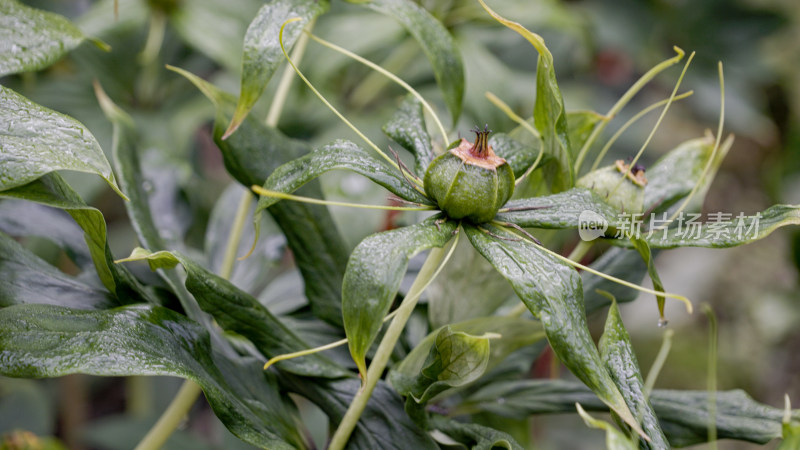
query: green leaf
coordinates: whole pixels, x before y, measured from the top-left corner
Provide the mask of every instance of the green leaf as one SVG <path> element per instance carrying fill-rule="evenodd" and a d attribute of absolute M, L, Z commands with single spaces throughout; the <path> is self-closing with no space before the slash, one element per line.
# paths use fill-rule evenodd
<path fill-rule="evenodd" d="M 640 255 L 647 268 L 648 275 L 649 275 L 653 284 L 653 290 L 660 292 L 665 292 L 664 287 L 657 272 L 654 260 L 654 256 L 647 242 L 641 238 L 631 237 L 630 242 Z M 662 295 L 657 295 L 656 298 L 661 320 L 664 320 L 664 315 L 665 297 Z"/>
<path fill-rule="evenodd" d="M 315 316 L 340 327 L 342 323 L 341 300 L 341 284 L 348 256 L 348 252 L 326 207 L 295 202 L 280 202 L 267 209 L 285 235 L 305 282 L 305 292 Z M 277 167 L 310 151 L 310 147 L 306 143 L 286 137 L 278 130 L 249 117 L 243 123 L 238 132 L 224 140 L 220 139 L 228 120 L 226 114 L 233 109 L 232 98 L 209 83 L 185 71 L 175 69 L 199 88 L 218 107 L 214 130 L 215 142 L 222 152 L 224 164 L 229 173 L 240 183 L 249 189 L 253 185 L 261 185 Z M 297 192 L 316 199 L 324 197 L 318 182 L 310 182 Z M 258 236 L 259 220 L 255 230 Z"/>
<path fill-rule="evenodd" d="M 15 0 L 5 0 L 0 3 L 0 77 L 13 73 L 35 71 L 51 65 L 82 42 L 84 37 L 80 30 L 71 23 L 64 17 L 56 14 L 24 6 Z"/>
<path fill-rule="evenodd" d="M 640 440 L 640 444 L 646 448 L 661 449 L 669 448 L 669 444 L 661 429 L 659 422 L 644 392 L 644 384 L 638 362 L 631 343 L 630 336 L 625 328 L 616 302 L 612 302 L 605 325 L 604 332 L 599 342 L 601 356 L 613 379 L 623 396 L 630 410 L 641 423 L 644 431 L 651 441 Z M 607 439 L 611 439 L 612 432 L 608 430 Z M 629 442 L 626 438 L 624 442 Z"/>
<path fill-rule="evenodd" d="M 458 226 L 457 222 L 449 220 L 439 222 L 441 217 L 437 216 L 414 225 L 368 236 L 355 248 L 349 260 L 342 285 L 342 309 L 345 331 L 349 341 L 350 352 L 362 375 L 366 372 L 366 353 L 377 335 L 396 295 L 410 258 L 421 251 L 434 247 L 442 247 L 451 239 Z"/>
<path fill-rule="evenodd" d="M 384 382 L 379 380 L 368 403 L 348 443 L 347 449 L 360 450 L 372 450 L 376 449 L 397 450 L 417 449 L 424 450 L 438 450 L 439 448 L 430 436 L 412 421 L 404 411 L 403 402 L 399 395 Z M 281 373 L 279 378 L 282 388 L 301 395 L 316 404 L 330 418 L 332 429 L 339 424 L 354 396 L 360 387 L 360 381 L 353 378 L 334 380 L 312 380 Z"/>
<path fill-rule="evenodd" d="M 428 301 L 428 318 L 432 327 L 438 328 L 444 325 L 457 323 L 474 318 L 491 316 L 502 305 L 515 295 L 507 282 L 496 274 L 495 270 L 487 261 L 476 254 L 474 248 L 465 240 L 460 240 L 450 260 L 426 290 Z M 484 332 L 474 332 L 479 335 Z"/>
<path fill-rule="evenodd" d="M 490 225 L 487 229 L 493 236 L 471 225 L 463 225 L 464 230 L 475 248 L 509 281 L 517 294 L 536 318 L 541 321 L 549 342 L 555 353 L 571 372 L 588 386 L 626 422 L 639 432 L 639 428 L 620 393 L 603 364 L 587 327 L 580 276 L 573 268 L 541 250 L 538 245 L 520 240 L 505 240 L 506 237 L 515 239 L 513 235 Z"/>
<path fill-rule="evenodd" d="M 717 248 L 727 248 L 747 244 L 764 238 L 777 229 L 786 226 L 800 224 L 800 206 L 790 205 L 775 205 L 750 217 L 742 214 L 720 213 L 712 219 L 719 219 L 699 222 L 699 215 L 689 214 L 683 217 L 679 216 L 675 219 L 677 227 L 651 233 L 641 233 L 650 248 L 698 247 Z M 630 245 L 626 241 L 614 239 L 610 242 L 619 245 Z"/>
<path fill-rule="evenodd" d="M 244 40 L 240 96 L 232 119 L 224 134 L 223 140 L 232 135 L 240 126 L 264 90 L 267 84 L 284 58 L 279 40 L 279 31 L 286 20 L 299 17 L 303 20 L 287 24 L 283 36 L 284 45 L 288 50 L 292 47 L 307 23 L 328 9 L 328 0 L 275 0 L 264 5 L 249 25 Z"/>
<path fill-rule="evenodd" d="M 140 141 L 133 119 L 121 109 L 107 96 L 98 83 L 95 83 L 95 93 L 103 111 L 113 125 L 114 133 L 112 150 L 114 162 L 120 177 L 120 184 L 130 197 L 130 201 L 125 203 L 125 207 L 133 227 L 141 244 L 148 248 L 161 249 L 169 248 L 157 226 L 150 208 L 149 197 L 146 186 L 150 184 L 142 172 L 139 157 Z M 161 271 L 159 275 L 175 294 L 188 317 L 208 327 L 213 326 L 202 312 L 195 301 L 183 287 L 180 278 L 174 273 Z"/>
<path fill-rule="evenodd" d="M 229 385 L 245 377 L 244 373 L 252 373 L 253 367 L 238 367 L 219 358 L 215 362 L 207 331 L 196 323 L 166 308 L 142 305 L 103 311 L 84 311 L 48 305 L 16 305 L 0 310 L 0 373 L 7 376 L 34 378 L 56 377 L 74 373 L 107 376 L 153 375 L 176 376 L 193 380 L 202 387 L 215 413 L 231 431 L 245 441 L 267 448 L 290 449 L 304 445 L 287 408 L 274 385 L 265 374 L 261 373 L 259 383 L 249 387 L 249 393 L 241 384 L 235 392 Z M 216 365 L 220 362 L 225 363 L 221 371 Z M 243 396 L 247 391 L 251 398 Z"/>
<path fill-rule="evenodd" d="M 113 262 L 114 259 L 107 242 L 106 224 L 102 213 L 97 209 L 87 206 L 76 192 L 56 173 L 49 173 L 26 185 L 0 192 L 0 197 L 21 199 L 64 210 L 71 216 L 84 231 L 84 237 L 100 280 L 107 289 L 121 299 L 131 298 L 139 301 L 142 297 L 148 298 L 150 302 L 156 302 L 142 287 L 134 277 L 124 268 L 117 267 Z"/>
<path fill-rule="evenodd" d="M 520 444 L 515 441 L 511 435 L 485 426 L 474 423 L 464 423 L 451 419 L 445 418 L 441 416 L 434 416 L 431 422 L 434 428 L 444 433 L 448 436 L 463 444 L 468 448 L 474 450 L 491 450 L 497 448 L 504 448 L 510 450 L 522 450 L 523 448 Z"/>
<path fill-rule="evenodd" d="M 0 232 L 0 271 L 3 275 L 0 279 L 0 307 L 21 304 L 32 303 L 58 305 L 84 309 L 105 309 L 120 304 L 106 291 L 86 284 L 75 278 L 65 274 L 38 257 L 5 234 Z"/>
<path fill-rule="evenodd" d="M 338 169 L 350 170 L 366 177 L 398 196 L 408 201 L 425 204 L 432 203 L 397 171 L 387 166 L 350 141 L 338 140 L 310 153 L 287 163 L 277 168 L 263 184 L 264 189 L 285 193 L 291 193 L 310 181 L 331 170 Z M 261 196 L 255 213 L 257 217 L 265 209 L 281 200 L 273 197 Z"/>
<path fill-rule="evenodd" d="M 489 8 L 481 1 L 482 6 L 500 23 L 518 33 L 532 44 L 538 53 L 536 80 L 536 96 L 533 113 L 535 126 L 541 136 L 544 154 L 554 160 L 556 167 L 547 173 L 552 180 L 551 187 L 552 192 L 559 192 L 572 188 L 574 184 L 573 162 L 575 157 L 571 152 L 567 119 L 563 98 L 557 82 L 552 54 L 546 46 L 541 36 L 528 30 L 518 23 L 503 18 Z"/>
<path fill-rule="evenodd" d="M 602 120 L 604 116 L 593 111 L 572 111 L 567 113 L 568 133 L 569 137 L 568 141 L 571 145 L 573 150 L 581 149 L 597 123 Z"/>
<path fill-rule="evenodd" d="M 431 161 L 436 157 L 432 147 L 431 140 L 425 125 L 422 104 L 413 95 L 408 94 L 400 106 L 383 128 L 384 133 L 415 156 L 415 172 L 421 178 Z"/>
<path fill-rule="evenodd" d="M 648 181 L 644 193 L 644 211 L 653 210 L 654 213 L 665 211 L 671 206 L 688 195 L 700 179 L 704 168 L 712 156 L 714 145 L 714 139 L 711 135 L 687 141 L 670 151 L 656 162 L 652 167 L 648 168 L 646 173 Z M 695 211 L 702 205 L 705 192 L 713 179 L 716 171 L 724 158 L 732 142 L 726 141 L 719 150 L 703 183 L 702 188 L 695 195 L 693 205 L 689 205 L 689 211 Z"/>
<path fill-rule="evenodd" d="M 489 143 L 497 155 L 505 159 L 512 169 L 514 173 L 515 177 L 519 177 L 526 172 L 529 167 L 534 163 L 541 149 L 541 141 L 532 137 L 535 146 L 527 145 L 503 133 L 495 133 L 490 138 Z"/>
<path fill-rule="evenodd" d="M 267 357 L 309 349 L 308 345 L 300 339 L 253 297 L 222 278 L 213 274 L 180 253 L 166 251 L 152 252 L 138 247 L 132 253 L 130 257 L 120 261 L 131 261 L 146 260 L 153 271 L 160 268 L 170 269 L 181 263 L 187 273 L 185 285 L 202 309 L 213 316 L 219 326 L 225 330 L 237 333 L 247 338 Z M 294 358 L 277 363 L 280 368 L 300 375 L 335 378 L 349 375 L 349 373 L 320 354 L 313 354 L 300 358 Z"/>
<path fill-rule="evenodd" d="M 104 178 L 108 183 L 121 197 L 126 198 L 117 186 L 110 166 L 97 142 L 90 132 L 77 120 L 34 103 L 11 90 L 0 85 L 0 122 L 5 124 L 3 132 L 0 136 L 0 191 L 6 190 L 26 184 L 48 173 L 59 170 L 69 170 L 96 174 Z"/>
<path fill-rule="evenodd" d="M 69 215 L 63 211 L 32 202 L 13 199 L 7 199 L 0 203 L 0 230 L 14 237 L 35 236 L 48 239 L 64 250 L 73 262 L 83 270 L 92 264 L 91 257 L 83 237 L 83 231 Z"/>
<path fill-rule="evenodd" d="M 495 220 L 512 222 L 523 227 L 528 227 L 553 229 L 575 229 L 581 226 L 581 213 L 591 212 L 593 217 L 604 220 L 608 225 L 610 230 L 614 230 L 619 221 L 619 213 L 596 193 L 588 189 L 574 188 L 567 191 L 551 195 L 512 200 L 505 204 Z M 610 235 L 613 231 L 606 231 Z"/>
<path fill-rule="evenodd" d="M 606 431 L 606 450 L 635 450 L 639 448 L 636 442 L 628 437 L 611 424 L 605 421 L 599 420 L 592 417 L 578 404 L 576 404 L 577 411 L 588 427 Z M 658 448 L 669 448 L 668 444 Z"/>
<path fill-rule="evenodd" d="M 579 403 L 588 411 L 608 411 L 607 407 L 586 387 L 578 383 L 559 380 L 520 380 L 516 381 L 499 381 L 485 387 L 469 396 L 459 408 L 471 411 L 484 411 L 508 417 L 525 418 L 533 414 L 574 412 L 574 403 Z M 742 390 L 716 392 L 717 431 L 719 439 L 737 439 L 763 444 L 781 435 L 781 423 L 784 413 L 782 409 L 774 408 L 756 402 Z M 708 391 L 653 390 L 650 402 L 671 445 L 677 447 L 687 446 L 706 442 L 708 418 Z M 800 410 L 793 410 L 792 417 L 800 420 Z"/>
<path fill-rule="evenodd" d="M 545 338 L 540 322 L 516 317 L 497 316 L 481 317 L 448 325 L 453 331 L 466 333 L 472 335 L 484 335 L 488 333 L 498 334 L 500 336 L 493 339 L 489 348 L 489 357 L 486 371 L 490 370 L 516 350 L 533 344 Z M 390 373 L 390 381 L 396 386 L 395 381 L 403 382 L 420 374 L 425 365 L 426 360 L 434 345 L 436 338 L 442 327 L 440 327 L 427 335 Z"/>
<path fill-rule="evenodd" d="M 489 340 L 493 335 L 474 336 L 464 332 L 454 331 L 448 326 L 444 326 L 438 331 L 421 370 L 413 379 L 405 380 L 398 377 L 392 381 L 393 386 L 402 394 L 412 396 L 417 403 L 426 404 L 430 399 L 449 388 L 463 386 L 479 378 L 486 370 L 490 354 L 490 347 Z"/>
<path fill-rule="evenodd" d="M 354 3 L 360 3 L 371 9 L 394 18 L 415 38 L 430 62 L 438 85 L 443 95 L 446 104 L 451 113 L 453 123 L 456 123 L 461 111 L 464 92 L 464 69 L 460 53 L 454 40 L 442 23 L 416 3 L 410 0 L 372 0 L 366 2 L 349 0 Z"/>

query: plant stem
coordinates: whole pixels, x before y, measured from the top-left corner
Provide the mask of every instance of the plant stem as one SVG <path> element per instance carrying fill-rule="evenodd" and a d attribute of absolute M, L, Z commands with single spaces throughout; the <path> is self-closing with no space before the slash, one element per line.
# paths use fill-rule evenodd
<path fill-rule="evenodd" d="M 285 68 L 280 80 L 274 97 L 264 123 L 269 127 L 276 127 L 286 101 L 292 83 L 295 78 L 295 70 L 288 64 Z M 309 23 L 306 28 L 307 33 L 302 33 L 297 40 L 291 56 L 292 60 L 299 61 L 302 59 L 310 39 L 310 33 L 314 26 L 317 18 L 313 18 Z"/>
<path fill-rule="evenodd" d="M 192 381 L 188 380 L 184 382 L 176 396 L 154 426 L 150 430 L 142 441 L 136 446 L 135 450 L 146 450 L 157 449 L 162 446 L 177 427 L 202 391 L 200 387 Z"/>
<path fill-rule="evenodd" d="M 202 391 L 198 385 L 190 380 L 186 380 L 175 397 L 156 423 L 136 448 L 136 450 L 152 450 L 161 448 L 166 441 L 186 415 Z M 223 260 L 219 275 L 225 279 L 229 279 L 232 273 L 243 230 L 253 197 L 253 193 L 245 189 L 240 200 L 235 218 L 229 235 Z M 265 124 L 272 127 L 277 125 L 291 82 L 294 72 L 290 71 L 289 76 L 285 73 L 279 85 Z M 305 47 L 308 39 L 301 38 L 297 46 Z M 294 56 L 299 60 L 304 51 L 297 49 Z M 313 26 L 313 20 L 308 27 Z"/>
<path fill-rule="evenodd" d="M 445 257 L 446 251 L 442 248 L 433 248 L 405 298 L 398 309 L 395 317 L 389 326 L 382 340 L 368 369 L 365 382 L 357 392 L 341 421 L 330 443 L 329 450 L 342 450 L 345 446 L 361 415 L 377 383 L 380 379 L 395 345 L 417 303 L 424 288 L 435 275 L 437 268 Z"/>
<path fill-rule="evenodd" d="M 248 190 L 244 190 L 240 200 L 232 228 L 229 235 L 223 260 L 220 268 L 219 275 L 226 280 L 230 278 L 236 258 L 236 254 L 239 247 L 244 226 L 250 211 L 250 206 L 253 199 L 252 193 Z"/>

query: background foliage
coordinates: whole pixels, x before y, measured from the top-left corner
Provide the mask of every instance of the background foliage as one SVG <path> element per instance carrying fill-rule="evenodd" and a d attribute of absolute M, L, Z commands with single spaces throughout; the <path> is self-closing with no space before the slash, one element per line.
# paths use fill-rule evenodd
<path fill-rule="evenodd" d="M 64 15 L 78 27 L 66 33 L 65 57 L 32 62 L 23 73 L 2 77 L 3 86 L 40 105 L 76 119 L 98 140 L 94 146 L 113 163 L 140 169 L 112 178 L 109 168 L 88 164 L 101 177 L 66 171 L 42 177 L 33 191 L 4 190 L 0 210 L 2 241 L 3 298 L 22 298 L 26 288 L 42 302 L 103 310 L 120 304 L 105 293 L 110 287 L 179 311 L 202 323 L 204 316 L 185 299 L 204 290 L 203 283 L 221 283 L 242 305 L 230 318 L 258 349 L 270 354 L 299 348 L 290 336 L 275 342 L 250 330 L 245 319 L 274 320 L 278 329 L 291 329 L 311 346 L 338 340 L 340 312 L 325 307 L 325 297 L 340 289 L 342 274 L 321 274 L 317 292 L 306 293 L 280 230 L 281 214 L 321 214 L 312 208 L 289 206 L 262 223 L 260 246 L 249 260 L 236 264 L 228 285 L 209 274 L 218 272 L 241 188 L 230 181 L 244 177 L 224 164 L 214 140 L 226 127 L 212 124 L 223 99 L 216 106 L 182 77 L 164 68 L 166 63 L 202 76 L 228 92 L 238 93 L 245 33 L 262 4 L 256 1 L 120 1 L 116 20 L 113 2 L 28 2 L 32 6 Z M 648 165 L 672 147 L 714 125 L 717 114 L 716 60 L 725 62 L 729 129 L 737 139 L 708 194 L 704 210 L 754 213 L 776 203 L 800 204 L 798 41 L 800 11 L 792 1 L 713 1 L 688 3 L 587 1 L 533 3 L 515 0 L 496 5 L 499 11 L 543 35 L 552 53 L 567 108 L 606 111 L 639 75 L 669 55 L 673 44 L 699 53 L 684 84 L 697 94 L 675 105 L 646 156 Z M 743 388 L 758 401 L 781 409 L 784 393 L 800 400 L 799 311 L 797 304 L 800 233 L 789 228 L 750 246 L 730 250 L 678 249 L 656 260 L 666 289 L 711 304 L 719 317 L 719 390 Z M 70 448 L 127 448 L 142 437 L 177 389 L 176 378 L 106 378 L 72 375 L 56 370 L 28 375 L 68 375 L 51 380 L 0 379 L 0 433 L 22 428 L 43 436 L 55 435 Z M 466 76 L 463 112 L 454 128 L 464 133 L 476 123 L 489 123 L 494 130 L 510 130 L 516 125 L 483 97 L 489 89 L 521 113 L 533 110 L 535 58 L 524 40 L 493 22 L 475 1 L 418 1 L 446 26 L 461 51 Z M 289 411 L 299 410 L 305 429 L 288 422 L 280 426 L 295 442 L 325 442 L 328 414 L 340 414 L 355 380 L 328 380 L 328 390 L 303 384 L 296 374 L 335 378 L 339 365 L 353 366 L 345 349 L 334 350 L 316 359 L 282 363 L 281 384 L 297 395 L 251 389 L 260 382 L 260 361 L 241 361 L 235 365 L 209 349 L 213 336 L 182 341 L 181 356 L 153 365 L 149 374 L 190 376 L 213 393 L 219 383 Z M 336 0 L 316 24 L 315 32 L 396 72 L 434 102 L 442 118 L 455 101 L 443 95 L 429 61 L 415 39 L 392 17 Z M 520 386 L 510 382 L 476 388 L 467 399 L 474 422 L 503 430 L 527 447 L 556 448 L 596 444 L 601 432 L 587 429 L 576 415 L 528 417 L 524 409 L 539 400 L 535 384 Z M 312 43 L 301 65 L 310 79 L 383 149 L 391 143 L 379 130 L 395 111 L 404 92 L 350 60 Z M 707 320 L 701 313 L 689 317 L 669 303 L 666 310 L 676 337 L 658 388 L 705 389 Z M 198 402 L 188 423 L 170 439 L 169 448 L 245 448 L 213 415 L 281 415 L 227 398 L 223 388 L 206 403 Z M 84 327 L 98 336 L 96 350 L 116 355 L 116 375 L 127 376 L 125 353 L 137 341 L 113 338 L 114 326 L 137 320 L 176 327 L 164 342 L 204 333 L 197 325 L 170 311 L 143 312 L 134 307 L 112 315 L 86 311 Z M 280 130 L 312 147 L 355 136 L 301 85 L 294 83 L 279 123 Z M 495 305 L 475 305 L 490 311 L 507 304 L 512 294 L 507 284 L 480 281 L 487 268 L 473 265 L 449 269 L 428 295 L 432 327 L 469 319 L 466 309 L 434 301 L 478 288 L 494 293 Z M 343 259 L 368 233 L 417 222 L 415 216 L 333 209 L 329 211 L 342 237 L 308 244 L 318 249 L 327 241 L 322 257 Z M 649 367 L 661 342 L 657 312 L 650 297 L 620 306 L 642 367 Z M 306 192 L 366 203 L 385 204 L 385 194 L 354 174 L 330 172 Z M 141 265 L 118 266 L 110 263 L 138 245 L 175 250 L 188 277 L 185 283 L 172 271 L 162 277 Z M 608 160 L 633 155 L 651 127 L 645 120 L 620 140 Z M 618 120 L 669 94 L 673 79 L 666 77 L 651 84 Z M 427 334 L 424 315 L 412 317 L 398 360 Z M 265 117 L 277 86 L 277 75 L 252 107 L 251 117 Z M 530 369 L 533 378 L 547 378 L 557 369 L 546 352 Z M 44 286 L 14 284 L 12 274 L 49 273 Z M 94 79 L 127 114 L 99 105 L 92 84 Z M 588 391 L 565 386 L 589 410 L 603 408 Z M 232 138 L 246 143 L 265 138 L 244 125 Z M 58 322 L 58 310 L 36 305 L 36 320 Z M 87 249 L 80 227 L 103 228 L 96 243 Z M 255 161 L 263 177 L 244 182 L 261 184 L 279 161 Z M 127 206 L 108 186 L 116 180 L 133 200 Z M 560 238 L 551 247 L 566 253 L 576 241 Z M 705 431 L 679 424 L 688 442 Z M 93 262 L 108 266 L 100 281 L 91 276 Z M 603 328 L 604 314 L 589 316 L 597 336 Z M 247 229 L 238 254 L 247 252 L 253 231 Z M 300 396 L 325 398 L 322 411 Z M 480 399 L 520 401 L 520 409 Z M 377 398 L 397 396 L 381 384 Z M 442 423 L 454 435 L 473 432 Z M 531 360 L 542 347 L 531 347 L 523 361 Z M 91 41 L 96 38 L 112 47 L 105 52 Z M 38 195 L 38 203 L 13 200 Z M 72 219 L 41 204 L 62 208 Z M 126 217 L 138 214 L 137 230 Z M 513 361 L 493 370 L 513 370 Z M 750 444 L 735 443 L 727 448 L 747 448 Z M 390 416 L 404 411 L 372 411 Z M 307 297 L 323 299 L 308 307 Z M 65 169 L 84 170 L 67 161 Z M 364 447 L 386 444 L 365 440 Z M 412 273 L 421 262 L 411 259 Z M 185 263 L 203 260 L 203 267 Z"/>

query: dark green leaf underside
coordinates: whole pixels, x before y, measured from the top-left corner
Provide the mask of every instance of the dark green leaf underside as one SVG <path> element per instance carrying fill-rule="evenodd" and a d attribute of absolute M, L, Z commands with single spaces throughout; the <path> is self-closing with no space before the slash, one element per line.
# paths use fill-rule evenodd
<path fill-rule="evenodd" d="M 202 387 L 216 414 L 241 438 L 251 443 L 268 448 L 289 449 L 302 445 L 276 390 L 272 387 L 271 403 L 268 408 L 257 407 L 233 394 L 214 362 L 207 332 L 197 324 L 170 310 L 152 306 L 136 306 L 103 311 L 83 311 L 47 305 L 16 305 L 0 310 L 0 372 L 7 376 L 35 378 L 61 376 L 73 373 L 109 376 L 150 375 L 176 376 L 193 380 Z M 264 388 L 268 389 L 267 380 L 263 378 Z"/>

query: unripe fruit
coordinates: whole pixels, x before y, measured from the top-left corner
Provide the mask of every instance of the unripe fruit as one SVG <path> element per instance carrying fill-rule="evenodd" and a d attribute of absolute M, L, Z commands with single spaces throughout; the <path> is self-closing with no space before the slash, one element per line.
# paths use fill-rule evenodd
<path fill-rule="evenodd" d="M 629 166 L 622 160 L 617 160 L 614 165 L 598 169 L 585 175 L 576 182 L 576 186 L 590 189 L 596 192 L 619 211 L 633 214 L 642 212 L 644 200 L 644 188 L 647 184 L 647 180 L 644 175 L 645 169 L 637 164 L 629 171 Z M 627 174 L 624 179 L 622 174 Z"/>
<path fill-rule="evenodd" d="M 497 156 L 488 144 L 488 136 L 491 131 L 486 128 L 482 131 L 473 129 L 477 136 L 475 142 L 471 144 L 464 138 L 459 144 L 431 162 L 424 176 L 424 189 L 429 198 L 435 201 L 440 209 L 451 219 L 467 219 L 475 223 L 484 223 L 492 220 L 500 209 L 509 199 L 514 192 L 515 179 L 512 170 L 503 158 Z"/>

